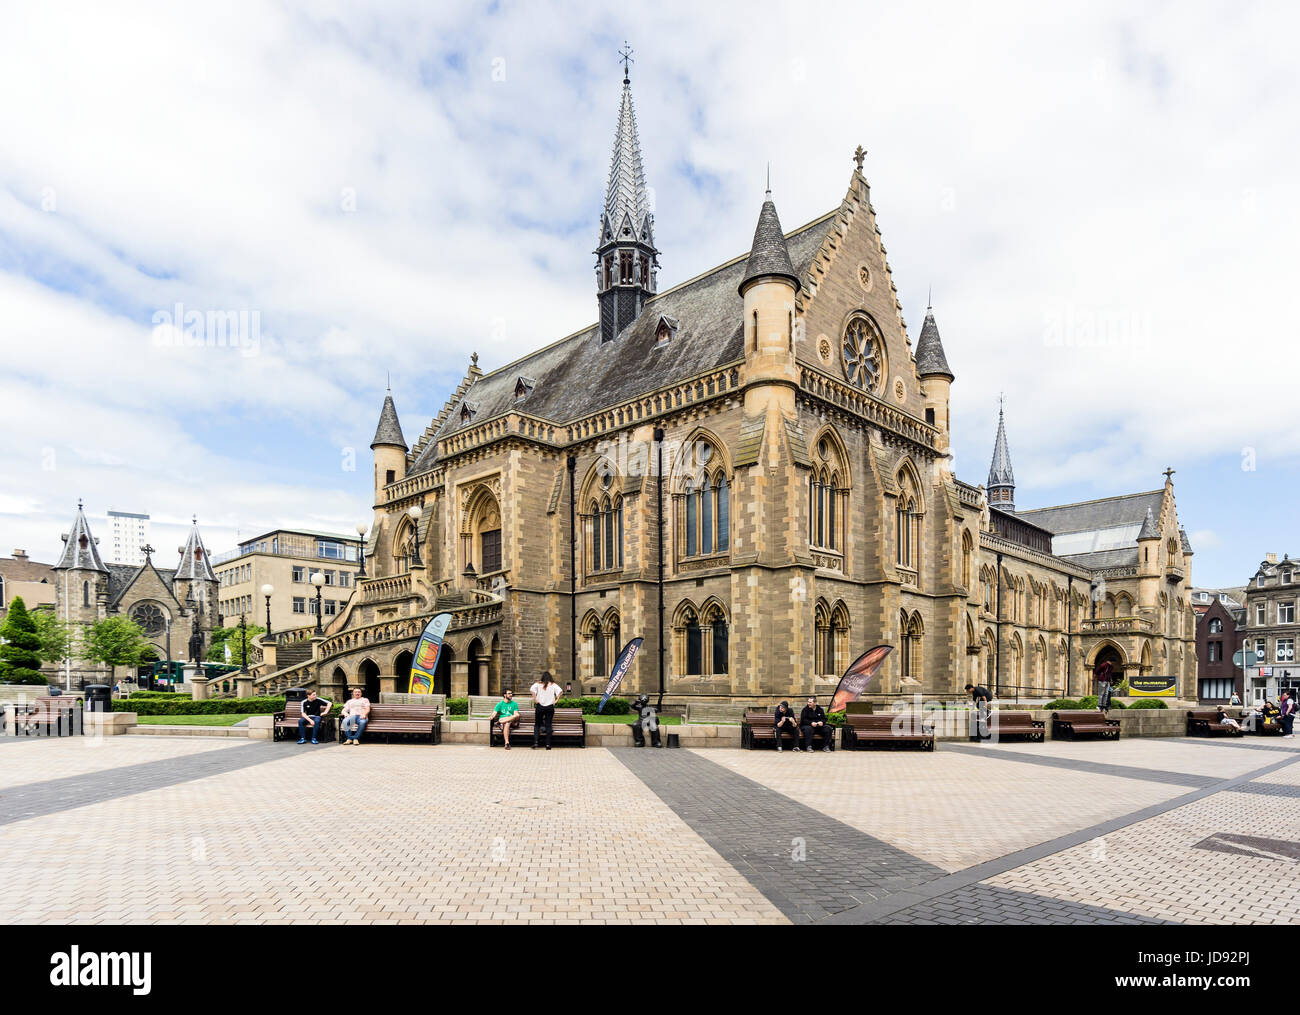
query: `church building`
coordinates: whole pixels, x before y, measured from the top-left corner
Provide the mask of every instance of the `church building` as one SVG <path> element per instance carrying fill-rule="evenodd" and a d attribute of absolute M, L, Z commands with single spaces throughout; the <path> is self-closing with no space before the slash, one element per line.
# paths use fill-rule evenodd
<path fill-rule="evenodd" d="M 696 277 L 664 289 L 630 86 L 625 73 L 606 193 L 595 240 L 595 324 L 488 372 L 476 358 L 436 414 L 409 444 L 390 391 L 373 440 L 374 515 L 366 549 L 367 575 L 305 660 L 286 668 L 262 667 L 259 691 L 312 684 L 336 700 L 353 684 L 370 693 L 404 690 L 416 641 L 428 618 L 445 610 L 453 616 L 436 691 L 456 696 L 528 687 L 544 669 L 587 693 L 602 689 L 621 646 L 638 635 L 645 642 L 621 691 L 656 693 L 662 677 L 667 700 L 760 701 L 828 693 L 854 656 L 877 643 L 895 646 L 882 672 L 882 692 L 951 696 L 975 680 L 1002 694 L 1090 693 L 1092 667 L 1107 658 L 1126 676 L 1174 674 L 1182 684 L 1195 678 L 1195 624 L 1187 596 L 1192 552 L 1177 515 L 1171 472 L 1160 489 L 1080 504 L 1026 510 L 1018 506 L 1005 420 L 1001 414 L 987 483 L 973 486 L 952 473 L 949 391 L 956 378 L 931 308 L 914 344 L 906 329 L 858 148 L 844 194 L 823 216 L 786 231 L 770 191 L 761 203 L 749 249 Z"/>

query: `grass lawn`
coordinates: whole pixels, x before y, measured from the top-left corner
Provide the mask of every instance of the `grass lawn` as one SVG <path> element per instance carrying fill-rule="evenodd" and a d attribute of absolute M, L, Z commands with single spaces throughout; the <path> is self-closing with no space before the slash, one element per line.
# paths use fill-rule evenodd
<path fill-rule="evenodd" d="M 178 725 L 211 726 L 232 726 L 241 721 L 251 717 L 247 714 L 211 714 L 201 715 L 139 716 L 137 720 L 139 725 Z"/>

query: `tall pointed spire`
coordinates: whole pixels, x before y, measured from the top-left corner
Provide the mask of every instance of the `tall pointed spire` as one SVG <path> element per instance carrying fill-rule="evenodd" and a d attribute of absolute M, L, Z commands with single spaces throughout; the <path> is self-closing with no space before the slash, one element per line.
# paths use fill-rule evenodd
<path fill-rule="evenodd" d="M 654 224 L 649 191 L 646 184 L 627 67 L 631 52 L 625 47 L 623 88 L 597 248 L 597 274 L 602 342 L 611 341 L 638 316 L 645 302 L 657 289 L 658 250 L 654 247 Z"/>
<path fill-rule="evenodd" d="M 92 534 L 80 500 L 71 532 L 63 537 L 65 544 L 58 562 L 54 565 L 54 569 L 81 569 L 108 572 L 97 549 L 96 541 Z"/>
<path fill-rule="evenodd" d="M 390 388 L 386 394 L 374 438 L 370 446 L 373 450 L 376 446 L 390 446 L 401 447 L 404 451 L 408 448 L 401 429 Z"/>
<path fill-rule="evenodd" d="M 998 428 L 993 455 L 986 487 L 990 504 L 1000 509 L 1010 511 L 1015 511 L 1014 498 L 1015 481 L 1012 468 L 1005 428 L 1004 411 L 1000 403 Z"/>
<path fill-rule="evenodd" d="M 918 376 L 923 378 L 929 376 L 946 376 L 950 381 L 955 379 L 948 364 L 932 309 L 928 306 L 918 343 L 915 358 Z"/>
<path fill-rule="evenodd" d="M 175 574 L 175 579 L 186 580 L 217 581 L 197 526 L 197 518 L 193 516 L 191 529 L 181 550 L 179 562 Z"/>

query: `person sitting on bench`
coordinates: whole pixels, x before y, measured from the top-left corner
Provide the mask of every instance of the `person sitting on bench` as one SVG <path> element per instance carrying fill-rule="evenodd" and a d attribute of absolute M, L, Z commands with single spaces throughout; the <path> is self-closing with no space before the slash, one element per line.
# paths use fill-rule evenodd
<path fill-rule="evenodd" d="M 352 689 L 352 696 L 345 704 L 341 714 L 341 728 L 344 735 L 343 745 L 352 744 L 358 744 L 366 726 L 371 706 L 369 700 L 364 697 L 362 689 L 358 687 Z"/>
<path fill-rule="evenodd" d="M 799 728 L 794 716 L 787 702 L 782 700 L 774 713 L 774 731 L 777 751 L 783 751 L 782 738 L 787 729 L 794 735 L 795 741 L 793 751 L 799 751 L 798 741 L 799 735 Z"/>
<path fill-rule="evenodd" d="M 315 689 L 310 689 L 306 697 L 301 703 L 301 716 L 298 721 L 299 745 L 306 743 L 307 730 L 311 730 L 311 744 L 318 744 L 318 733 L 324 717 L 328 714 L 332 703 L 318 697 Z"/>
<path fill-rule="evenodd" d="M 1228 716 L 1224 707 L 1219 705 L 1217 709 L 1218 715 L 1218 722 L 1223 725 L 1240 730 L 1241 726 L 1237 719 Z"/>
<path fill-rule="evenodd" d="M 823 737 L 823 752 L 831 752 L 830 738 L 827 734 L 827 717 L 822 707 L 818 705 L 814 697 L 809 697 L 805 706 L 802 710 L 799 720 L 799 724 L 802 735 L 802 745 L 804 750 L 809 752 L 813 750 L 813 738 L 820 733 Z"/>
<path fill-rule="evenodd" d="M 505 749 L 510 750 L 510 733 L 513 726 L 519 721 L 518 710 L 518 705 L 513 698 L 513 690 L 507 688 L 503 693 L 503 699 L 494 706 L 493 715 L 500 726 L 504 739 Z"/>

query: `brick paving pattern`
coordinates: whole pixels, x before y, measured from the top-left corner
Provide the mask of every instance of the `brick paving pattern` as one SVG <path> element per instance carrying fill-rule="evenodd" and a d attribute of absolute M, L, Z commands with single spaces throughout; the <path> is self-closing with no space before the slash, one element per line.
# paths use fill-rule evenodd
<path fill-rule="evenodd" d="M 0 884 L 27 884 L 35 862 L 59 891 L 0 892 L 0 922 L 107 923 L 491 923 L 524 921 L 539 923 L 1292 923 L 1300 903 L 1292 853 L 1300 849 L 1300 750 L 1288 743 L 1170 738 L 1103 743 L 941 744 L 938 751 L 805 754 L 727 750 L 493 750 L 471 745 L 316 747 L 191 737 L 0 739 Z"/>

